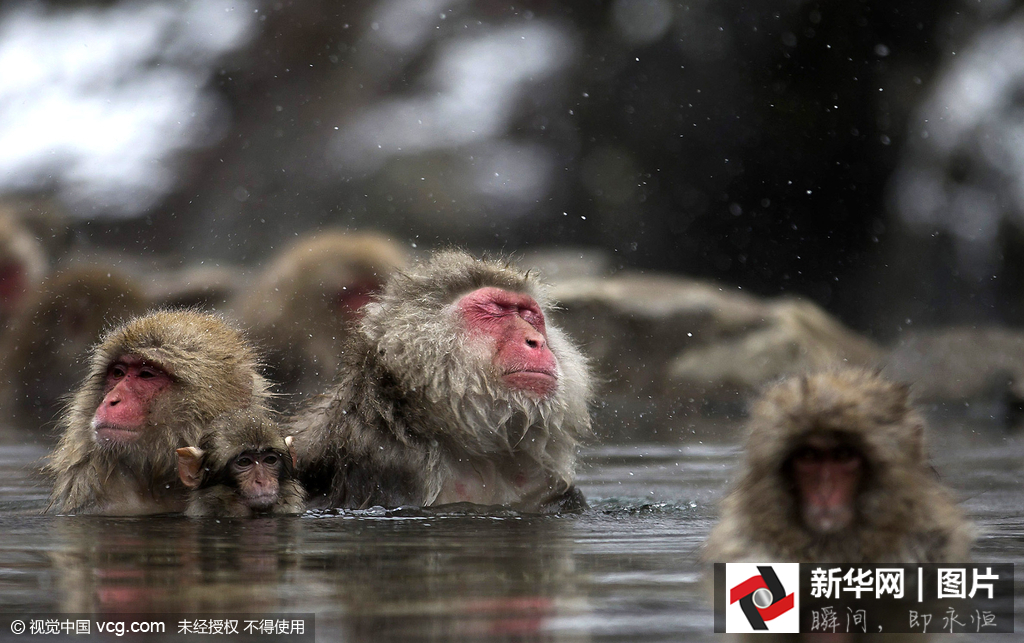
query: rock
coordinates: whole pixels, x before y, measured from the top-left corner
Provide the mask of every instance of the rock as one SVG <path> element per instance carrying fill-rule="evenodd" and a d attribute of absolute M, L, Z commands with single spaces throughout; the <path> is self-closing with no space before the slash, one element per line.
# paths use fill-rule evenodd
<path fill-rule="evenodd" d="M 903 335 L 887 357 L 885 371 L 888 376 L 911 384 L 914 397 L 923 402 L 989 402 L 1017 405 L 1024 399 L 1024 330 L 993 326 L 989 327 L 956 327 L 908 332 Z"/>
<path fill-rule="evenodd" d="M 882 353 L 871 341 L 852 332 L 813 303 L 796 300 L 783 300 L 775 302 L 766 302 L 765 324 L 738 337 L 691 349 L 677 356 L 668 366 L 668 379 L 678 385 L 699 387 L 711 391 L 717 389 L 752 391 L 769 381 L 785 375 L 822 370 L 840 364 L 871 366 L 879 363 Z"/>
<path fill-rule="evenodd" d="M 743 408 L 744 396 L 766 382 L 786 374 L 824 368 L 837 363 L 866 366 L 877 364 L 883 353 L 873 342 L 853 332 L 812 303 L 789 299 L 764 300 L 713 283 L 665 275 L 622 274 L 616 277 L 572 279 L 553 286 L 551 295 L 561 304 L 560 323 L 581 343 L 606 383 L 602 391 L 608 395 L 645 399 L 667 398 L 669 405 L 688 404 L 704 407 L 726 404 L 728 412 Z"/>

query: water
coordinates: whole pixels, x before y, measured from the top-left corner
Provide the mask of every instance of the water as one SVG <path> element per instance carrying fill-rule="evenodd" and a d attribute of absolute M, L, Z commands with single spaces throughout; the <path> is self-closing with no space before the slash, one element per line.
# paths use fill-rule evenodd
<path fill-rule="evenodd" d="M 182 517 L 112 518 L 41 516 L 47 489 L 33 471 L 46 448 L 9 443 L 0 452 L 0 602 L 4 613 L 84 612 L 101 613 L 281 613 L 316 612 L 317 640 L 714 641 L 711 611 L 696 554 L 715 520 L 717 502 L 739 456 L 737 424 L 726 421 L 685 427 L 673 442 L 651 440 L 598 446 L 585 451 L 579 482 L 593 505 L 585 514 L 553 517 L 522 516 L 510 512 L 352 511 L 249 520 L 190 520 Z M 962 495 L 966 509 L 983 530 L 974 554 L 977 561 L 1024 562 L 1024 496 L 1021 492 L 1024 440 L 983 418 L 953 418 L 945 412 L 931 433 L 932 456 L 945 481 Z M 1017 615 L 1024 614 L 1024 592 L 1019 581 Z M 989 636 L 985 640 L 1012 640 L 1012 636 Z"/>

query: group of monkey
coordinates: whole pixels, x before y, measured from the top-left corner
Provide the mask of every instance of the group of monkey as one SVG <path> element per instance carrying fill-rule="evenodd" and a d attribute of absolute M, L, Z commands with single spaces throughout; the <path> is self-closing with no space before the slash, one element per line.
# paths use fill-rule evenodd
<path fill-rule="evenodd" d="M 45 468 L 55 483 L 49 507 L 56 512 L 119 515 L 183 512 L 194 516 L 299 513 L 306 507 L 430 506 L 463 502 L 543 513 L 586 506 L 572 481 L 579 443 L 590 435 L 591 379 L 583 356 L 558 329 L 547 324 L 548 305 L 537 277 L 499 262 L 478 260 L 463 252 L 440 252 L 418 267 L 394 273 L 374 299 L 362 307 L 357 327 L 342 339 L 341 363 L 332 386 L 285 419 L 276 414 L 271 384 L 261 373 L 256 351 L 240 332 L 219 316 L 191 309 L 163 310 L 139 316 L 108 332 L 93 350 L 87 375 L 60 420 L 62 435 Z"/>
<path fill-rule="evenodd" d="M 64 514 L 135 515 L 180 512 L 196 517 L 302 513 L 307 508 L 421 507 L 468 503 L 544 513 L 583 510 L 587 503 L 573 482 L 579 446 L 593 437 L 589 410 L 595 387 L 585 357 L 550 319 L 552 307 L 537 276 L 505 262 L 478 259 L 459 251 L 443 251 L 407 269 L 401 254 L 371 236 L 351 242 L 331 237 L 302 247 L 302 262 L 291 257 L 265 272 L 263 287 L 239 305 L 241 324 L 191 305 L 137 314 L 126 305 L 126 322 L 107 330 L 92 351 L 84 380 L 67 400 L 58 422 L 60 437 L 44 468 L 54 484 L 48 510 Z M 838 369 L 786 379 L 768 390 L 751 410 L 745 463 L 703 552 L 707 561 L 930 562 L 966 560 L 974 530 L 928 463 L 923 418 L 909 405 L 907 388 L 864 370 Z M 343 329 L 317 327 L 325 317 L 290 284 L 334 281 L 331 257 L 349 252 L 364 270 L 326 300 L 346 312 Z M 280 390 L 302 397 L 299 404 L 282 403 Z M 43 372 L 30 377 L 51 387 L 56 385 Z"/>

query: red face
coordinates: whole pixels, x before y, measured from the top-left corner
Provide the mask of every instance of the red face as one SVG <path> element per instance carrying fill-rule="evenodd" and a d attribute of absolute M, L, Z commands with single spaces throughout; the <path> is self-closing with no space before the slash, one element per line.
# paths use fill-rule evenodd
<path fill-rule="evenodd" d="M 498 370 L 503 381 L 510 388 L 546 398 L 556 390 L 558 382 L 557 362 L 547 343 L 544 315 L 536 301 L 530 296 L 493 287 L 485 287 L 472 292 L 460 299 L 457 305 L 463 317 L 470 337 L 484 337 L 493 348 L 492 362 Z"/>
<path fill-rule="evenodd" d="M 144 361 L 141 357 L 130 355 L 121 358 L 111 364 L 107 371 L 104 397 L 96 410 L 92 423 L 97 439 L 102 443 L 121 444 L 134 442 L 140 435 L 146 423 L 152 403 L 156 396 L 173 384 L 170 376 L 163 370 Z"/>
<path fill-rule="evenodd" d="M 840 444 L 834 439 L 822 437 L 809 439 L 805 445 L 796 450 L 793 456 L 793 472 L 800 499 L 802 518 L 808 528 L 818 533 L 834 533 L 849 527 L 856 515 L 856 502 L 863 466 L 863 458 L 857 450 Z"/>

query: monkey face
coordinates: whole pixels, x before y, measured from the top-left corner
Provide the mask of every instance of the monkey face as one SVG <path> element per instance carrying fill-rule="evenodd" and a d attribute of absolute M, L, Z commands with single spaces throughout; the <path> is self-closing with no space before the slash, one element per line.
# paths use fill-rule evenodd
<path fill-rule="evenodd" d="M 94 414 L 92 425 L 96 440 L 101 447 L 116 447 L 131 444 L 137 441 L 146 425 L 153 404 L 156 398 L 172 385 L 171 377 L 162 369 L 135 355 L 125 355 L 114 361 L 108 368 L 105 380 L 104 395 Z"/>
<path fill-rule="evenodd" d="M 550 397 L 558 387 L 558 369 L 557 360 L 548 345 L 544 315 L 538 303 L 528 295 L 492 287 L 478 289 L 462 297 L 455 306 L 461 314 L 469 340 L 478 342 L 489 350 L 491 361 L 502 383 L 510 389 L 542 398 Z"/>
<path fill-rule="evenodd" d="M 279 479 L 283 466 L 283 458 L 277 451 L 269 451 L 245 451 L 238 455 L 229 465 L 229 473 L 235 481 L 239 496 L 243 503 L 255 511 L 269 510 L 278 499 Z"/>
<path fill-rule="evenodd" d="M 788 461 L 788 469 L 792 478 L 803 523 L 811 531 L 820 534 L 831 534 L 846 529 L 854 522 L 857 510 L 857 500 L 865 463 L 861 450 L 837 434 L 813 434 L 806 437 L 793 451 Z"/>

